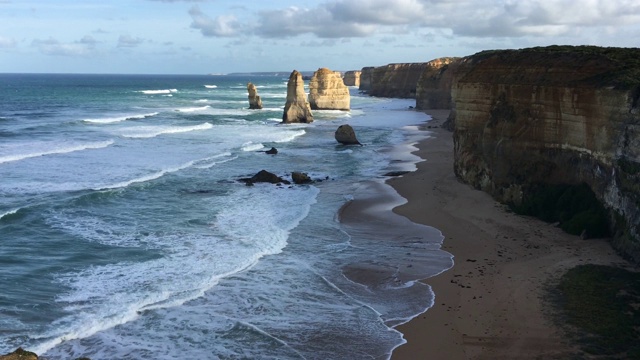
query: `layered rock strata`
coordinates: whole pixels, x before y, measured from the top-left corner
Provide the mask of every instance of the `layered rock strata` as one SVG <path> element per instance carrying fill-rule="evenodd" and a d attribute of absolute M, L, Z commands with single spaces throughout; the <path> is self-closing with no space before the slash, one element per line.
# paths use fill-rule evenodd
<path fill-rule="evenodd" d="M 364 67 L 361 69 L 359 90 L 365 92 L 366 92 L 370 91 L 372 86 L 373 80 L 373 75 L 375 67 Z"/>
<path fill-rule="evenodd" d="M 462 180 L 493 195 L 499 201 L 515 204 L 521 203 L 531 196 L 532 190 L 537 184 L 587 184 L 607 210 L 616 248 L 636 261 L 640 259 L 640 48 L 554 47 L 482 52 L 461 60 L 453 82 L 452 94 L 456 112 L 454 133 L 455 173 Z"/>
<path fill-rule="evenodd" d="M 426 63 L 426 67 L 419 78 L 416 87 L 416 108 L 421 110 L 432 109 L 449 109 L 452 107 L 451 96 L 451 89 L 453 82 L 454 74 L 457 63 L 461 58 L 449 57 L 445 57 L 432 60 Z"/>
<path fill-rule="evenodd" d="M 283 123 L 311 123 L 313 120 L 313 116 L 304 89 L 304 82 L 301 74 L 295 70 L 290 75 L 287 86 L 287 96 L 283 116 Z"/>
<path fill-rule="evenodd" d="M 262 103 L 260 96 L 257 95 L 257 91 L 256 87 L 253 83 L 249 82 L 247 85 L 248 94 L 249 106 L 250 109 L 262 109 L 263 106 Z"/>
<path fill-rule="evenodd" d="M 390 64 L 374 68 L 371 81 L 371 86 L 368 92 L 370 96 L 400 98 L 416 98 L 417 85 L 419 78 L 427 67 L 427 63 L 404 63 L 402 64 Z"/>
<path fill-rule="evenodd" d="M 309 93 L 308 98 L 309 104 L 312 110 L 350 110 L 350 96 L 348 87 L 344 83 L 340 73 L 332 71 L 326 68 L 319 68 L 313 75 L 309 83 Z"/>
<path fill-rule="evenodd" d="M 344 75 L 343 80 L 345 86 L 352 86 L 359 87 L 360 85 L 360 81 L 361 71 L 346 71 Z"/>

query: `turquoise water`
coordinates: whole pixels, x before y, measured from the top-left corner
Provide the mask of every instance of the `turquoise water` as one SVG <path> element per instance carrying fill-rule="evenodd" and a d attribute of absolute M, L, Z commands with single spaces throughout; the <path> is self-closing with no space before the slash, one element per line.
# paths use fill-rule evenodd
<path fill-rule="evenodd" d="M 197 357 L 201 358 L 324 359 L 385 357 L 404 340 L 392 327 L 425 310 L 434 298 L 429 287 L 414 281 L 450 267 L 451 255 L 439 250 L 441 237 L 435 229 L 410 225 L 410 234 L 386 225 L 380 232 L 378 219 L 363 227 L 347 227 L 337 221 L 338 209 L 350 200 L 371 193 L 370 181 L 380 185 L 385 170 L 410 167 L 415 160 L 403 150 L 392 150 L 418 136 L 413 125 L 426 120 L 426 115 L 408 110 L 408 101 L 365 97 L 352 90 L 352 112 L 316 111 L 314 124 L 279 125 L 286 96 L 286 77 L 0 74 L 0 301 L 0 354 L 21 346 L 53 360 L 83 356 L 104 359 Z M 400 269 L 409 259 L 420 263 L 381 286 L 375 288 L 344 276 L 342 268 L 357 265 Z M 302 171 L 321 181 L 311 185 L 284 187 L 262 184 L 249 188 L 235 179 L 252 175 L 263 168 L 287 178 L 292 171 Z M 365 146 L 349 148 L 338 145 L 332 136 L 336 128 L 346 123 L 353 125 Z M 246 82 L 257 84 L 265 109 L 248 111 Z M 273 146 L 280 151 L 275 157 L 262 153 Z"/>

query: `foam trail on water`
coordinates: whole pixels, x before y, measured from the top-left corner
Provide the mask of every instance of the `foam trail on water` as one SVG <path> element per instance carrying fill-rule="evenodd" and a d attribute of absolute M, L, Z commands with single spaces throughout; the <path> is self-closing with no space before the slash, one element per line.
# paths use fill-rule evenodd
<path fill-rule="evenodd" d="M 3 217 L 8 216 L 17 213 L 20 209 L 21 208 L 17 208 L 4 212 L 5 213 L 0 213 L 0 219 L 5 218 Z"/>
<path fill-rule="evenodd" d="M 105 124 L 110 123 L 125 121 L 126 120 L 141 119 L 154 116 L 159 114 L 160 113 L 156 112 L 151 113 L 138 115 L 127 115 L 116 117 L 100 118 L 88 119 L 84 119 L 83 121 L 91 123 Z"/>
<path fill-rule="evenodd" d="M 178 92 L 178 90 L 176 89 L 162 89 L 158 90 L 146 90 L 136 91 L 145 94 L 151 95 L 158 94 L 169 94 Z"/>
<path fill-rule="evenodd" d="M 0 157 L 0 164 L 14 161 L 18 161 L 36 157 L 44 156 L 49 155 L 62 154 L 85 150 L 94 149 L 98 149 L 107 147 L 113 144 L 115 142 L 112 140 L 106 141 L 65 146 L 42 151 L 19 154 L 4 156 Z"/>
<path fill-rule="evenodd" d="M 241 150 L 244 151 L 248 152 L 249 151 L 256 151 L 264 148 L 264 145 L 260 143 L 247 142 L 242 145 Z"/>
<path fill-rule="evenodd" d="M 217 85 L 204 85 L 205 88 L 210 88 L 208 89 L 217 88 Z"/>
<path fill-rule="evenodd" d="M 194 107 L 182 108 L 176 109 L 176 111 L 181 112 L 191 112 L 202 111 L 210 108 L 209 104 L 205 106 L 199 107 Z"/>
<path fill-rule="evenodd" d="M 210 123 L 203 123 L 203 124 L 192 126 L 147 126 L 135 127 L 127 129 L 122 135 L 123 137 L 130 138 L 152 138 L 160 135 L 167 134 L 172 134 L 204 130 L 210 129 L 214 126 Z"/>
<path fill-rule="evenodd" d="M 292 141 L 296 138 L 305 134 L 306 134 L 306 130 L 301 130 L 297 131 L 292 131 L 286 134 L 284 134 L 282 138 L 274 140 L 274 142 L 279 143 L 283 143 Z"/>

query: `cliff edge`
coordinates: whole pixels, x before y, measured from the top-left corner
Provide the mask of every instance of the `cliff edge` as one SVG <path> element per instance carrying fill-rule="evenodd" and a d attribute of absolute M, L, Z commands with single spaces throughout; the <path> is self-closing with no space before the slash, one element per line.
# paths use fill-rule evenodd
<path fill-rule="evenodd" d="M 486 51 L 462 59 L 455 74 L 451 93 L 455 108 L 454 149 L 454 171 L 460 179 L 493 195 L 497 200 L 517 206 L 542 203 L 545 197 L 552 197 L 558 192 L 544 192 L 551 186 L 587 186 L 605 210 L 613 247 L 640 263 L 640 48 L 615 48 L 552 46 L 517 50 Z M 579 202 L 582 197 L 568 198 L 567 202 Z"/>

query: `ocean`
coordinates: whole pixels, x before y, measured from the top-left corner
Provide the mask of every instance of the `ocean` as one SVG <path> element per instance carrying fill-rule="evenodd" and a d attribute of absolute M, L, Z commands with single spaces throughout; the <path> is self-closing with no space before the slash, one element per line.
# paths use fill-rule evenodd
<path fill-rule="evenodd" d="M 404 340 L 395 327 L 422 313 L 434 302 L 431 287 L 416 281 L 439 273 L 452 266 L 452 256 L 440 249 L 442 235 L 435 229 L 392 216 L 391 208 L 404 202 L 384 181 L 385 171 L 414 169 L 418 158 L 410 154 L 412 144 L 429 134 L 417 129 L 429 116 L 409 109 L 412 100 L 372 98 L 351 89 L 352 111 L 315 111 L 313 124 L 280 124 L 286 95 L 287 73 L 280 76 L 0 74 L 0 355 L 22 347 L 39 354 L 44 359 L 70 359 L 86 355 L 92 359 L 356 359 L 387 358 Z M 292 171 L 306 172 L 317 182 L 307 185 L 278 186 L 270 184 L 246 185 L 236 180 L 264 169 L 289 179 Z M 384 195 L 389 200 L 370 209 L 370 216 L 359 223 L 346 224 L 340 221 L 340 209 L 357 199 Z M 364 146 L 346 147 L 335 142 L 334 131 L 342 124 L 351 124 Z M 246 83 L 255 83 L 265 109 L 248 110 Z M 277 156 L 263 153 L 272 147 L 278 148 Z"/>

